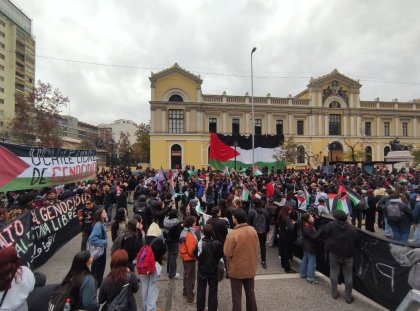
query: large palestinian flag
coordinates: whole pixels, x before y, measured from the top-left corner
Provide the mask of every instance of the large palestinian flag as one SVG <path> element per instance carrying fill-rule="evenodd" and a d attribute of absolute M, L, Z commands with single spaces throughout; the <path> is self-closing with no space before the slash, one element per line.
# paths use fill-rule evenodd
<path fill-rule="evenodd" d="M 238 136 L 234 137 L 229 135 L 224 135 L 212 133 L 210 137 L 210 164 L 215 168 L 222 171 L 227 167 L 231 168 L 235 168 L 235 156 L 236 158 L 236 169 L 252 167 L 252 137 Z M 277 161 L 274 157 L 276 150 L 280 145 L 283 137 L 278 135 L 255 135 L 254 167 L 257 167 L 261 169 L 266 166 L 270 169 L 273 167 L 282 169 L 284 165 L 284 161 Z M 237 141 L 237 148 L 233 147 Z"/>

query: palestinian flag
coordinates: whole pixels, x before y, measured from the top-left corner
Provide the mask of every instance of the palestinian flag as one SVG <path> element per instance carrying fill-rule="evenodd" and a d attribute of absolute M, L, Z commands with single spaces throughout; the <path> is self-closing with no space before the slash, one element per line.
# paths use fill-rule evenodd
<path fill-rule="evenodd" d="M 215 168 L 221 171 L 227 166 L 230 168 L 235 168 L 235 158 L 236 160 L 236 167 L 249 168 L 253 168 L 252 157 L 252 136 L 234 136 L 212 133 L 210 137 L 210 164 Z M 255 135 L 254 142 L 254 166 L 271 168 L 282 169 L 285 165 L 284 161 L 278 161 L 273 157 L 275 153 L 275 149 L 279 147 L 284 136 L 276 135 Z M 237 146 L 235 149 L 235 141 Z"/>
<path fill-rule="evenodd" d="M 329 193 L 327 194 L 328 196 L 328 208 L 330 212 L 333 210 L 333 204 L 334 198 L 339 194 L 333 193 Z"/>
<path fill-rule="evenodd" d="M 242 185 L 242 198 L 244 202 L 247 202 L 249 198 L 249 190 L 244 186 L 246 185 Z"/>
<path fill-rule="evenodd" d="M 350 212 L 347 202 L 346 197 L 345 195 L 344 197 L 338 198 L 336 208 L 336 210 L 340 210 L 346 213 L 347 216 Z"/>
<path fill-rule="evenodd" d="M 253 173 L 255 176 L 261 176 L 262 174 L 262 172 L 258 169 L 257 165 L 255 168 L 254 166 Z"/>
<path fill-rule="evenodd" d="M 229 169 L 229 168 L 230 167 L 226 166 L 223 171 L 223 172 L 225 175 L 229 175 L 230 174 Z"/>
<path fill-rule="evenodd" d="M 310 205 L 310 195 L 308 191 L 307 190 L 306 186 L 304 186 L 303 189 L 306 199 L 306 206 L 309 207 Z"/>

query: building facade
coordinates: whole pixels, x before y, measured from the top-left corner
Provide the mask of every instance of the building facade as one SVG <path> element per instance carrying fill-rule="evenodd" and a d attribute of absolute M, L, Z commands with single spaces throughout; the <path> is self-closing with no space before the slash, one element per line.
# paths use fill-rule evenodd
<path fill-rule="evenodd" d="M 59 124 L 62 132 L 63 148 L 79 148 L 82 146 L 91 148 L 95 148 L 95 144 L 99 136 L 98 127 L 81 121 L 74 117 L 65 115 L 61 115 L 59 118 Z"/>
<path fill-rule="evenodd" d="M 129 135 L 129 140 L 132 146 L 136 141 L 136 135 L 137 125 L 134 121 L 130 120 L 120 119 L 108 124 L 99 124 L 98 127 L 101 128 L 111 128 L 112 130 L 112 137 L 115 143 L 120 139 L 120 134 L 121 132 L 130 134 Z"/>
<path fill-rule="evenodd" d="M 24 12 L 8 0 L 2 0 L 0 3 L 0 131 L 8 131 L 8 125 L 15 115 L 15 95 L 26 95 L 33 91 L 35 80 L 35 41 L 32 32 L 32 21 Z"/>
<path fill-rule="evenodd" d="M 334 70 L 330 73 L 315 79 L 311 78 L 305 90 L 293 97 L 271 97 L 269 93 L 264 97 L 254 96 L 255 134 L 284 135 L 286 144 L 292 137 L 298 151 L 296 166 L 319 165 L 325 157 L 332 161 L 344 160 L 352 150 L 362 150 L 363 158 L 369 161 L 382 161 L 390 149 L 390 141 L 398 137 L 401 143 L 420 148 L 420 101 L 404 102 L 395 101 L 387 102 L 378 100 L 370 101 L 361 101 L 359 97 L 362 84 Z M 172 168 L 189 164 L 199 168 L 209 166 L 209 133 L 250 135 L 252 131 L 251 96 L 247 93 L 245 96 L 215 95 L 202 94 L 201 89 L 202 82 L 201 78 L 176 65 L 160 72 L 151 74 L 151 99 L 150 103 L 151 115 L 150 154 L 152 167 Z"/>

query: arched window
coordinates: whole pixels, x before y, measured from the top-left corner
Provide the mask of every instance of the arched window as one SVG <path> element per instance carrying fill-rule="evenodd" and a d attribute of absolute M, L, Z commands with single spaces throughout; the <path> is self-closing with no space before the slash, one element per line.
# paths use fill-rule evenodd
<path fill-rule="evenodd" d="M 369 162 L 373 161 L 372 160 L 372 147 L 368 146 L 365 149 L 365 160 Z"/>
<path fill-rule="evenodd" d="M 339 102 L 337 101 L 333 101 L 329 104 L 329 108 L 341 108 L 341 106 Z"/>
<path fill-rule="evenodd" d="M 171 169 L 175 169 L 182 168 L 182 149 L 180 145 L 176 144 L 173 144 L 171 148 Z"/>
<path fill-rule="evenodd" d="M 385 146 L 384 149 L 384 157 L 387 156 L 387 155 L 390 151 L 391 150 L 389 146 Z"/>
<path fill-rule="evenodd" d="M 297 147 L 297 163 L 300 164 L 305 163 L 305 147 L 301 145 Z"/>
<path fill-rule="evenodd" d="M 183 102 L 183 98 L 179 95 L 175 94 L 173 95 L 171 95 L 168 101 L 171 102 Z"/>

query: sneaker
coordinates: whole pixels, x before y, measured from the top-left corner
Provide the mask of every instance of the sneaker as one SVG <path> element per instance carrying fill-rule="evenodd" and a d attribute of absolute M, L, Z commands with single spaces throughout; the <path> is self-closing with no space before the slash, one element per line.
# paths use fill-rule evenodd
<path fill-rule="evenodd" d="M 290 270 L 285 270 L 286 273 L 291 273 L 289 274 L 293 273 L 297 273 L 298 272 L 292 269 L 288 269 Z"/>
<path fill-rule="evenodd" d="M 265 269 L 267 268 L 266 262 L 261 262 L 262 267 Z"/>
<path fill-rule="evenodd" d="M 332 298 L 334 299 L 338 299 L 339 295 L 337 292 L 336 294 L 332 294 Z"/>
<path fill-rule="evenodd" d="M 306 279 L 307 278 L 306 275 L 304 276 L 300 274 L 299 275 L 300 277 Z"/>
<path fill-rule="evenodd" d="M 308 280 L 307 278 L 307 282 L 313 284 L 318 284 L 318 280 Z"/>
<path fill-rule="evenodd" d="M 354 298 L 352 295 L 349 299 L 345 299 L 346 303 L 348 304 L 352 304 L 354 302 Z"/>
<path fill-rule="evenodd" d="M 181 274 L 177 273 L 173 276 L 168 278 L 172 279 L 175 279 L 179 277 L 180 275 Z"/>

